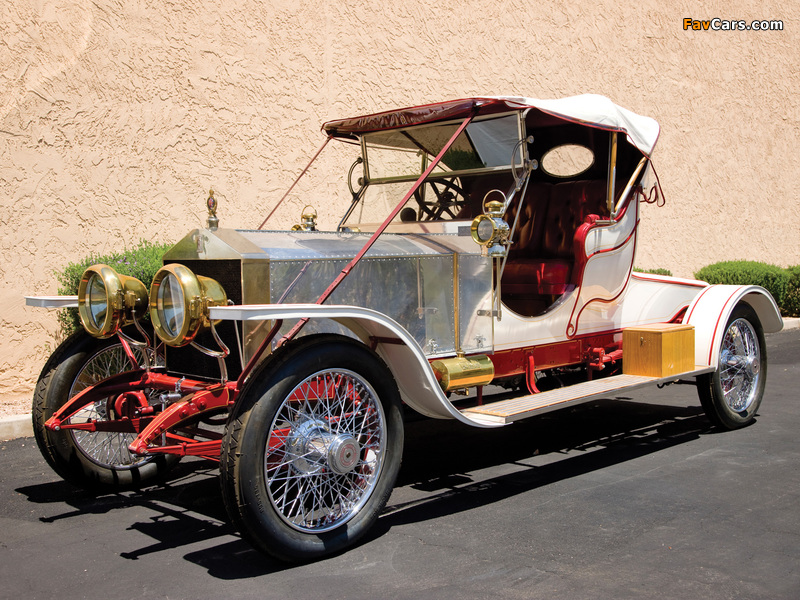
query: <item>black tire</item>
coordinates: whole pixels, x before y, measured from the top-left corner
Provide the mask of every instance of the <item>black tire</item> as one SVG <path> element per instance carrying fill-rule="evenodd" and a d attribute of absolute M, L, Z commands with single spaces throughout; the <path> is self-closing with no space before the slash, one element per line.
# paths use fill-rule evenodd
<path fill-rule="evenodd" d="M 698 392 L 704 411 L 715 426 L 730 430 L 740 428 L 752 423 L 761 404 L 765 387 L 767 374 L 767 354 L 763 328 L 755 312 L 747 304 L 740 304 L 735 308 L 726 324 L 721 343 L 719 361 L 716 372 L 697 377 Z"/>
<path fill-rule="evenodd" d="M 360 343 L 340 337 L 323 335 L 304 337 L 252 377 L 233 410 L 223 440 L 221 458 L 221 482 L 223 498 L 230 517 L 245 539 L 261 551 L 287 562 L 307 561 L 336 553 L 355 544 L 373 525 L 392 491 L 402 458 L 403 426 L 399 394 L 391 372 L 376 355 Z"/>
<path fill-rule="evenodd" d="M 90 490 L 134 488 L 162 474 L 180 459 L 176 456 L 151 456 L 143 458 L 131 456 L 126 447 L 136 436 L 130 433 L 90 432 L 65 429 L 56 432 L 44 428 L 45 422 L 74 395 L 82 389 L 108 376 L 131 369 L 130 364 L 117 338 L 102 340 L 94 338 L 81 330 L 68 337 L 56 350 L 47 362 L 40 375 L 35 388 L 32 409 L 33 431 L 41 453 L 53 470 L 70 483 Z M 90 418 L 103 419 L 107 413 L 103 402 L 89 404 L 72 418 L 80 422 Z"/>

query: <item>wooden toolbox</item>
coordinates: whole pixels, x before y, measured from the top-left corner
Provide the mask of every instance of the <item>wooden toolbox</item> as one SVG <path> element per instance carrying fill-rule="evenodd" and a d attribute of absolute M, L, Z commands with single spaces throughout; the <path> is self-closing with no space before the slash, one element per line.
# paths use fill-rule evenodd
<path fill-rule="evenodd" d="M 657 377 L 665 377 L 695 370 L 695 354 L 694 327 L 690 325 L 663 323 L 659 323 L 623 329 L 623 374 Z"/>

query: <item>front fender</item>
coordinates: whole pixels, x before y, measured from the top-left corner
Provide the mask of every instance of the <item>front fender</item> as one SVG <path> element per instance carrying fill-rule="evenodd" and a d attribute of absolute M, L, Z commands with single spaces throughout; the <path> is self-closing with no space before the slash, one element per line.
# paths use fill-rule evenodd
<path fill-rule="evenodd" d="M 747 304 L 755 311 L 765 332 L 777 332 L 783 328 L 783 322 L 776 302 L 767 290 L 759 286 L 712 285 L 704 289 L 688 307 L 684 322 L 693 325 L 695 329 L 695 365 L 715 366 L 718 364 L 720 343 L 728 320 L 735 307 L 741 303 Z"/>
<path fill-rule="evenodd" d="M 450 419 L 456 419 L 469 425 L 481 427 L 493 427 L 497 425 L 477 422 L 463 414 L 451 404 L 440 388 L 433 371 L 423 351 L 414 338 L 398 323 L 383 313 L 361 307 L 337 305 L 297 304 L 281 304 L 277 305 L 243 305 L 211 307 L 209 316 L 212 320 L 257 321 L 282 319 L 289 320 L 306 318 L 313 319 L 329 319 L 339 323 L 354 333 L 363 343 L 375 347 L 375 351 L 387 364 L 395 378 L 403 401 L 414 410 L 428 417 Z"/>

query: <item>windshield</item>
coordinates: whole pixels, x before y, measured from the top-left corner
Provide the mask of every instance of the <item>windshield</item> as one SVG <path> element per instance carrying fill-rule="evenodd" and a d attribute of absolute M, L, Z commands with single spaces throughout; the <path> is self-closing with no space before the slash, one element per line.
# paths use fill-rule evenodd
<path fill-rule="evenodd" d="M 369 183 L 379 183 L 388 179 L 418 177 L 455 132 L 460 123 L 454 122 L 383 131 L 365 134 L 363 138 L 367 172 Z M 473 121 L 457 139 L 445 155 L 435 171 L 439 173 L 467 171 L 510 167 L 514 148 L 520 138 L 520 125 L 518 115 L 514 114 Z"/>
<path fill-rule="evenodd" d="M 396 218 L 396 222 L 438 221 L 469 218 L 474 210 L 469 206 L 471 182 L 478 175 L 495 173 L 499 176 L 510 173 L 512 160 L 519 165 L 521 160 L 519 151 L 512 157 L 521 135 L 521 122 L 517 113 L 486 118 L 470 123 L 444 155 L 442 159 Z M 460 126 L 462 122 L 448 122 L 368 133 L 363 136 L 362 148 L 365 159 L 364 170 L 366 186 L 362 191 L 359 201 L 344 223 L 348 226 L 360 226 L 380 223 L 409 190 L 411 184 L 419 178 Z"/>

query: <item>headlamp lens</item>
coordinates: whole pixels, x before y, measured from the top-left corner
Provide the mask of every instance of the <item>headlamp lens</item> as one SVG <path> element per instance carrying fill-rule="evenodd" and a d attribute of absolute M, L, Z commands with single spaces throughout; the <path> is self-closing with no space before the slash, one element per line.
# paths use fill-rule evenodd
<path fill-rule="evenodd" d="M 482 219 L 477 226 L 477 236 L 484 244 L 490 241 L 493 235 L 494 231 L 494 223 L 489 219 Z"/>
<path fill-rule="evenodd" d="M 493 218 L 485 214 L 481 214 L 472 221 L 471 228 L 471 236 L 476 243 L 483 246 L 489 246 L 493 241 L 497 234 L 497 224 Z"/>
<path fill-rule="evenodd" d="M 150 313 L 156 335 L 167 344 L 174 347 L 179 347 L 192 343 L 197 335 L 211 326 L 208 316 L 208 307 L 227 304 L 227 296 L 219 283 L 212 279 L 196 275 L 186 266 L 176 263 L 171 263 L 161 268 L 154 276 L 149 295 Z"/>
<path fill-rule="evenodd" d="M 89 278 L 86 285 L 85 301 L 88 309 L 86 312 L 92 327 L 97 330 L 102 329 L 106 320 L 108 309 L 108 300 L 106 287 L 102 277 L 98 274 L 94 273 Z"/>
<path fill-rule="evenodd" d="M 183 329 L 184 321 L 186 316 L 185 312 L 184 295 L 183 290 L 177 277 L 170 272 L 163 279 L 158 289 L 157 300 L 157 309 L 160 319 L 162 325 L 169 337 L 177 338 Z"/>

